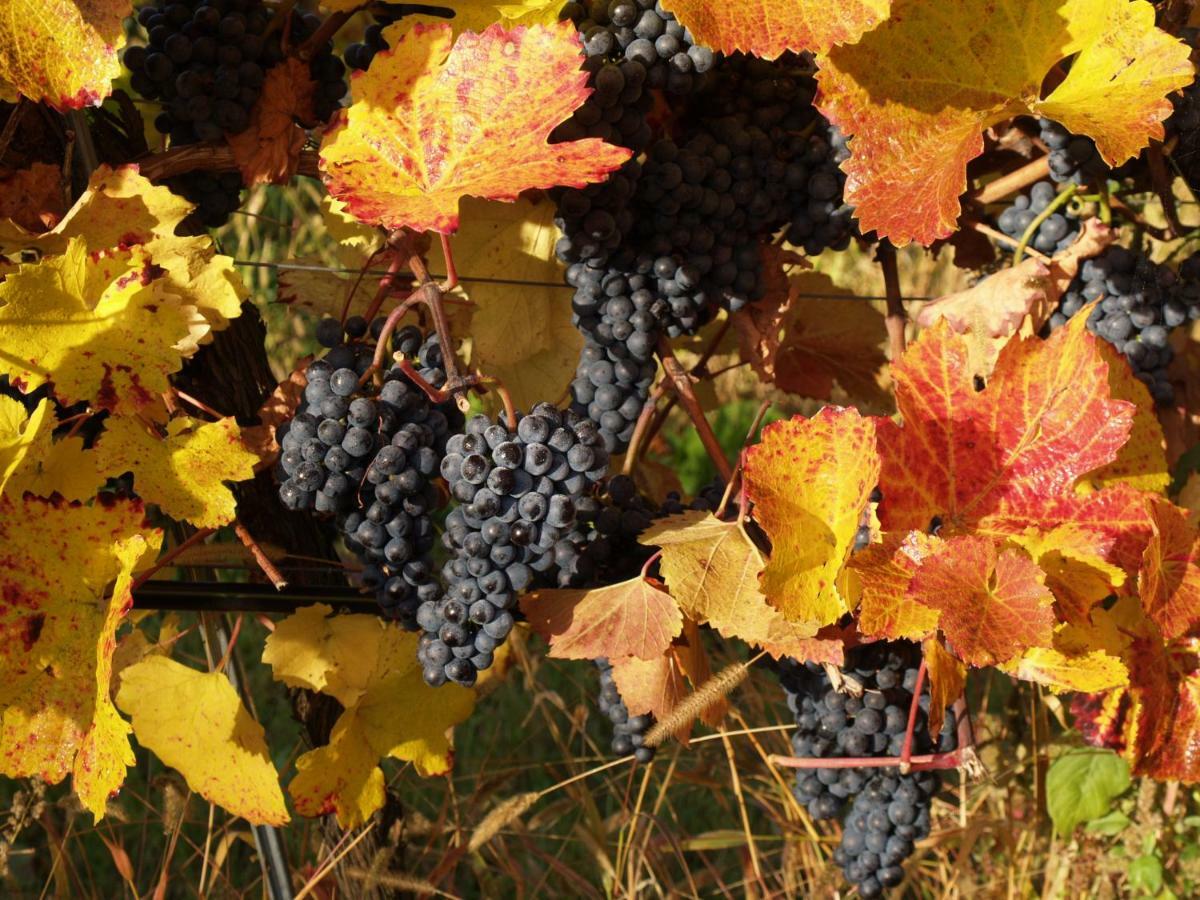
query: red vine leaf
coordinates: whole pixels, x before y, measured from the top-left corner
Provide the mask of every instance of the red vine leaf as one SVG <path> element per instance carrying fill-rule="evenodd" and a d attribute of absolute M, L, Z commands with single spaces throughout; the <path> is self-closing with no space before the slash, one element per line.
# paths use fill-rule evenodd
<path fill-rule="evenodd" d="M 1111 549 L 1128 563 L 1130 532 L 1127 520 L 1103 521 L 1103 513 L 1129 513 L 1127 491 L 1108 496 L 1113 488 L 1085 498 L 1075 492 L 1078 478 L 1114 460 L 1128 439 L 1135 411 L 1132 403 L 1112 399 L 1107 365 L 1083 317 L 1076 317 L 1045 341 L 1015 336 L 1002 349 L 991 377 L 982 391 L 975 388 L 965 340 L 941 320 L 924 333 L 892 368 L 902 426 L 888 419 L 879 421 L 879 442 L 882 458 L 880 520 L 885 530 L 926 530 L 938 520 L 947 533 L 1021 534 L 1029 527 L 1052 528 L 1068 520 L 1091 526 L 1126 543 Z M 1140 509 L 1136 529 L 1144 531 L 1145 511 Z"/>
<path fill-rule="evenodd" d="M 938 611 L 910 597 L 908 592 L 913 576 L 923 562 L 940 544 L 937 539 L 918 531 L 886 533 L 882 542 L 870 545 L 852 556 L 848 564 L 860 582 L 860 603 L 858 627 L 867 636 L 894 639 L 922 640 L 936 631 L 939 616 Z"/>
<path fill-rule="evenodd" d="M 395 25 L 384 32 L 393 49 L 378 55 L 369 70 L 352 77 L 352 104 L 324 136 L 320 159 L 329 189 L 360 220 L 394 229 L 402 227 L 448 233 L 458 228 L 458 202 L 465 195 L 513 201 L 522 190 L 563 185 L 578 187 L 601 179 L 628 159 L 631 151 L 594 139 L 549 144 L 549 134 L 587 98 L 587 74 L 580 69 L 580 42 L 573 23 L 565 21 L 554 26 L 521 26 L 508 31 L 496 24 L 480 34 L 465 32 L 453 41 L 451 25 Z"/>
<path fill-rule="evenodd" d="M 982 667 L 1011 659 L 1029 647 L 1047 645 L 1051 642 L 1054 625 L 1053 596 L 1045 584 L 1045 575 L 1029 557 L 1019 550 L 1007 549 L 999 552 L 991 538 L 964 536 L 952 538 L 939 545 L 914 574 L 908 592 L 912 599 L 940 612 L 939 625 L 958 657 L 969 664 Z"/>
<path fill-rule="evenodd" d="M 535 591 L 521 598 L 521 609 L 528 618 L 531 628 L 550 643 L 549 657 L 565 659 L 584 659 L 631 656 L 649 660 L 662 655 L 682 629 L 683 617 L 675 600 L 666 592 L 640 576 L 616 584 L 589 590 L 560 589 Z"/>

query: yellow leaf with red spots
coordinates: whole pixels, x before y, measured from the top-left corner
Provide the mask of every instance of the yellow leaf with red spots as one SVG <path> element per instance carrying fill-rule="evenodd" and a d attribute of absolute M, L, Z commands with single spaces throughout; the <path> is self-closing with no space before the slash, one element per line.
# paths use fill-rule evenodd
<path fill-rule="evenodd" d="M 826 407 L 809 419 L 799 416 L 773 423 L 763 430 L 761 441 L 747 450 L 745 472 L 746 493 L 754 505 L 753 515 L 771 540 L 772 553 L 760 580 L 763 593 L 790 621 L 805 623 L 814 628 L 835 621 L 847 608 L 835 582 L 850 552 L 863 510 L 879 478 L 879 458 L 876 448 L 875 424 L 852 409 Z"/>
<path fill-rule="evenodd" d="M 452 757 L 448 731 L 469 716 L 474 704 L 475 692 L 451 683 L 435 689 L 425 684 L 416 657 L 417 636 L 371 616 L 334 616 L 329 606 L 317 605 L 300 610 L 280 623 L 268 638 L 262 660 L 271 666 L 276 680 L 334 696 L 345 708 L 332 729 L 330 743 L 301 755 L 296 762 L 297 774 L 288 787 L 297 812 L 308 817 L 334 812 L 344 828 L 359 826 L 383 805 L 384 793 L 380 758 L 389 757 L 412 762 L 421 775 L 443 774 L 450 769 Z"/>
<path fill-rule="evenodd" d="M 604 656 L 636 656 L 643 659 L 651 659 L 662 655 L 682 629 L 683 617 L 675 600 L 664 590 L 639 575 L 624 582 L 592 589 L 555 589 L 535 591 L 521 598 L 521 609 L 529 621 L 531 628 L 550 644 L 550 657 L 568 659 L 591 659 Z"/>
<path fill-rule="evenodd" d="M 121 74 L 118 52 L 125 42 L 123 20 L 132 13 L 127 0 L 42 0 L 36 3 L 25 0 L 3 0 L 0 4 L 0 86 L 5 85 L 36 102 L 43 101 L 60 110 L 97 105 L 110 94 L 113 80 Z"/>
<path fill-rule="evenodd" d="M 26 418 L 23 404 L 3 396 L 0 400 L 0 492 L 6 491 L 15 497 L 27 492 L 47 498 L 56 493 L 68 500 L 85 500 L 95 495 L 99 480 L 86 464 L 80 465 L 85 444 L 82 438 L 66 436 L 54 439 L 53 432 L 58 423 L 51 400 L 42 400 Z"/>
<path fill-rule="evenodd" d="M 1153 5 L 1142 0 L 895 0 L 890 19 L 852 45 L 835 48 L 819 61 L 820 108 L 850 139 L 846 199 L 856 207 L 863 232 L 874 231 L 900 245 L 915 239 L 926 245 L 953 232 L 960 208 L 959 197 L 967 187 L 966 164 L 983 152 L 983 130 L 1016 114 L 1051 117 L 1072 131 L 1093 138 L 1102 156 L 1113 166 L 1125 161 L 1163 133 L 1162 122 L 1173 110 L 1168 95 L 1194 79 L 1187 45 L 1155 27 Z M 1047 97 L 1040 98 L 1043 83 L 1067 57 L 1072 57 L 1070 69 Z"/>
<path fill-rule="evenodd" d="M 52 381 L 55 396 L 67 405 L 81 400 L 111 411 L 133 411 L 157 401 L 168 386 L 167 376 L 180 368 L 183 359 L 177 345 L 188 340 L 191 312 L 165 291 L 162 280 L 145 282 L 149 261 L 141 248 L 98 257 L 89 254 L 81 239 L 72 239 L 62 256 L 49 257 L 36 264 L 24 265 L 0 282 L 0 343 L 6 351 L 0 357 L 0 372 L 26 391 Z"/>
<path fill-rule="evenodd" d="M 116 703 L 130 716 L 138 743 L 154 752 L 163 763 L 181 772 L 191 789 L 230 813 L 256 824 L 281 825 L 289 821 L 278 776 L 270 757 L 262 726 L 249 715 L 225 673 L 196 671 L 165 656 L 154 655 L 132 665 L 122 672 Z"/>
<path fill-rule="evenodd" d="M 859 583 L 859 609 L 858 628 L 867 636 L 891 639 L 921 640 L 934 633 L 937 627 L 939 615 L 937 610 L 909 596 L 909 589 L 913 576 L 924 560 L 939 547 L 941 541 L 922 532 L 914 531 L 908 533 L 896 532 L 885 534 L 882 542 L 870 545 L 852 556 L 848 564 Z"/>
<path fill-rule="evenodd" d="M 195 307 L 203 319 L 192 323 L 192 342 L 204 339 L 210 330 L 226 328 L 229 320 L 240 315 L 242 301 L 249 295 L 234 267 L 232 258 L 217 253 L 210 235 L 180 236 L 175 233 L 177 226 L 196 206 L 163 186 L 151 184 L 134 165 L 113 168 L 101 164 L 92 175 L 87 188 L 54 229 L 42 234 L 32 234 L 0 225 L 0 250 L 14 256 L 25 249 L 35 249 L 42 257 L 64 254 L 72 238 L 81 238 L 90 250 L 124 251 L 140 246 L 156 268 L 151 276 L 166 283 L 168 292 L 185 305 Z"/>
<path fill-rule="evenodd" d="M 1034 646 L 1049 646 L 1055 622 L 1052 595 L 1045 585 L 1045 575 L 1027 555 L 1018 550 L 1008 549 L 998 552 L 993 540 L 985 537 L 964 536 L 952 538 L 940 544 L 919 566 L 909 586 L 910 598 L 940 612 L 939 627 L 957 656 L 969 665 L 986 666 L 1006 661 Z"/>
<path fill-rule="evenodd" d="M 253 477 L 257 456 L 246 448 L 236 423 L 231 417 L 207 424 L 187 417 L 174 418 L 168 423 L 165 436 L 152 433 L 141 421 L 117 416 L 108 420 L 104 432 L 90 456 L 101 483 L 104 477 L 133 472 L 136 492 L 146 501 L 157 505 L 172 518 L 190 522 L 198 527 L 219 527 L 232 521 L 236 513 L 236 501 L 226 483 L 246 480 Z"/>
<path fill-rule="evenodd" d="M 86 506 L 26 497 L 0 497 L 0 594 L 5 599 L 0 615 L 0 637 L 5 650 L 0 659 L 0 773 L 10 777 L 36 777 L 53 784 L 70 774 L 81 802 L 97 818 L 102 817 L 108 797 L 119 788 L 134 757 L 128 743 L 129 728 L 112 704 L 109 694 L 117 628 L 132 603 L 131 574 L 141 557 L 156 554 L 162 534 L 144 526 L 144 509 L 140 501 Z"/>
<path fill-rule="evenodd" d="M 815 638 L 815 629 L 788 621 L 778 609 L 768 603 L 759 586 L 759 576 L 767 562 L 738 522 L 723 522 L 706 511 L 688 511 L 659 521 L 638 538 L 642 544 L 661 547 L 660 568 L 671 595 L 688 618 L 710 626 L 727 638 L 736 638 L 761 647 L 776 658 L 788 656 L 798 659 L 841 664 L 843 652 L 841 642 Z"/>
<path fill-rule="evenodd" d="M 1120 658 L 1111 655 L 1100 649 L 1084 649 L 1073 652 L 1061 646 L 1056 633 L 1053 647 L 1031 647 L 999 668 L 1021 679 L 1045 685 L 1055 692 L 1073 691 L 1090 692 L 1104 691 L 1127 684 L 1129 680 L 1129 671 Z"/>
<path fill-rule="evenodd" d="M 352 104 L 323 137 L 319 161 L 330 191 L 360 220 L 394 229 L 401 227 L 450 233 L 458 227 L 458 203 L 464 195 L 511 201 L 523 190 L 563 185 L 579 187 L 602 179 L 629 158 L 630 152 L 594 138 L 550 145 L 548 135 L 588 97 L 577 32 L 570 21 L 551 26 L 521 26 L 508 31 L 495 24 L 481 34 L 465 32 L 454 41 L 451 25 L 393 25 L 383 33 L 393 48 L 377 56 L 369 70 L 352 77 Z"/>
<path fill-rule="evenodd" d="M 826 0 L 744 0 L 736 3 L 712 2 L 705 0 L 665 0 L 663 7 L 675 14 L 681 25 L 690 30 L 696 43 L 727 53 L 738 51 L 772 60 L 787 51 L 825 52 L 835 45 L 854 42 L 888 16 L 893 0 L 839 0 L 831 3 Z"/>

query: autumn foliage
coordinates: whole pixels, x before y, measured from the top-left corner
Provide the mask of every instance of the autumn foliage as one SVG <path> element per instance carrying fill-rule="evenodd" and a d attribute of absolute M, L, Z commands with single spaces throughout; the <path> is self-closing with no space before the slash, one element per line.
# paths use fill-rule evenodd
<path fill-rule="evenodd" d="M 104 819 L 143 747 L 208 803 L 257 826 L 320 817 L 364 835 L 385 819 L 397 770 L 453 786 L 456 745 L 506 679 L 533 685 L 531 658 L 604 663 L 630 717 L 653 719 L 648 746 L 696 738 L 757 733 L 740 715 L 736 685 L 791 660 L 834 674 L 862 644 L 908 641 L 929 689 L 926 724 L 936 737 L 949 707 L 963 720 L 979 672 L 1035 688 L 1067 726 L 1057 694 L 1073 693 L 1082 737 L 1120 753 L 1135 776 L 1200 784 L 1200 479 L 1189 460 L 1200 440 L 1198 333 L 1184 314 L 1157 354 L 1179 394 L 1168 404 L 1128 362 L 1130 338 L 1107 340 L 1095 324 L 1114 282 L 1069 316 L 1062 303 L 1111 248 L 1183 238 L 1182 134 L 1163 129 L 1195 75 L 1193 51 L 1148 0 L 749 0 L 733 3 L 663 0 L 661 14 L 694 45 L 786 65 L 830 130 L 853 226 L 839 247 L 815 260 L 784 244 L 795 221 L 720 259 L 710 224 L 727 193 L 757 200 L 750 175 L 723 185 L 687 164 L 684 105 L 665 76 L 647 88 L 640 116 L 680 143 L 660 153 L 555 131 L 582 111 L 624 135 L 616 102 L 600 111 L 597 69 L 637 96 L 625 60 L 580 65 L 590 37 L 548 3 L 452 3 L 454 18 L 407 14 L 378 29 L 376 50 L 329 121 L 317 121 L 312 46 L 283 44 L 284 60 L 240 75 L 262 91 L 243 126 L 208 142 L 172 129 L 153 147 L 121 75 L 130 3 L 54 0 L 39 17 L 0 2 L 0 549 L 0 775 L 69 785 L 93 821 Z M 620 547 L 636 567 L 603 583 L 530 572 L 504 609 L 518 637 L 460 649 L 433 626 L 420 636 L 362 604 L 401 570 L 445 581 L 458 545 L 437 510 L 458 504 L 444 433 L 422 487 L 436 510 L 402 499 L 446 536 L 429 559 L 364 565 L 360 535 L 386 531 L 378 503 L 335 540 L 333 505 L 306 519 L 278 504 L 280 473 L 330 458 L 313 437 L 289 459 L 284 434 L 325 399 L 312 375 L 314 322 L 332 318 L 375 356 L 326 369 L 353 370 L 337 402 L 368 401 L 368 425 L 380 421 L 384 385 L 406 377 L 427 418 L 455 434 L 473 402 L 519 435 L 517 413 L 574 402 L 572 415 L 621 418 L 626 434 L 602 477 L 575 460 L 550 481 L 586 483 L 571 504 L 600 510 L 619 474 L 654 506 Z M 201 231 L 176 179 L 212 171 L 278 196 L 304 178 L 321 179 L 310 222 L 320 246 L 303 248 L 286 226 L 270 263 L 235 232 Z M 1045 146 L 1027 117 L 1059 123 L 1111 167 L 1129 164 L 1152 211 L 1131 211 L 1132 193 L 1074 184 L 1015 239 L 986 224 L 990 204 L 1035 182 Z M 167 584 L 188 583 L 218 555 L 216 586 L 276 590 L 256 648 L 239 631 L 214 653 L 203 611 L 204 657 L 184 657 L 178 620 L 150 630 L 140 599 Z M 654 331 L 642 360 L 622 344 L 658 282 L 666 310 L 701 277 L 666 253 L 634 253 L 619 240 L 662 223 L 703 245 L 708 268 L 754 264 L 763 277 L 734 304 L 735 273 L 683 327 Z M 254 656 L 307 719 L 306 747 L 288 757 L 229 678 L 238 654 Z M 741 96 L 759 120 L 728 143 L 777 181 L 802 177 L 760 148 L 785 114 Z M 439 640 L 454 658 L 486 657 L 478 684 L 436 686 L 417 651 Z M 677 447 L 702 447 L 721 501 L 685 506 Z M 420 821 L 455 833 L 448 870 L 536 805 L 543 794 L 523 794 L 494 832 Z M 648 171 L 678 176 L 638 212 L 604 209 L 604 184 L 638 185 Z M 592 260 L 572 259 L 560 240 L 564 188 L 576 189 Z M 1064 208 L 1083 222 L 1065 250 L 1031 250 L 1039 225 Z M 46 119 L 71 140 L 71 155 L 49 165 L 24 129 Z M 559 568 L 601 533 L 595 515 L 573 546 L 567 523 L 546 541 Z M 496 509 L 478 514 L 509 539 L 518 497 L 488 483 Z M 459 620 L 495 621 L 476 596 L 496 595 L 473 570 Z M 322 41 L 361 13 L 365 3 L 326 2 Z M 852 291 L 829 256 L 844 246 L 873 281 Z M 354 504 L 376 483 L 366 461 L 341 463 Z M 570 300 L 594 260 L 629 273 L 597 275 L 594 304 Z M 725 409 L 760 405 L 731 441 L 712 426 Z M 642 383 L 632 407 L 593 371 Z M 595 311 L 624 292 L 633 297 L 616 325 Z M 939 298 L 922 296 L 917 267 L 938 267 Z M 972 743 L 932 765 L 978 763 Z M 419 322 L 418 352 L 388 341 Z M 956 273 L 977 252 L 987 278 Z M 481 428 L 475 453 L 501 453 Z M 901 765 L 908 774 L 917 700 Z M 809 148 L 813 124 L 788 138 Z M 308 592 L 288 601 L 291 578 Z"/>

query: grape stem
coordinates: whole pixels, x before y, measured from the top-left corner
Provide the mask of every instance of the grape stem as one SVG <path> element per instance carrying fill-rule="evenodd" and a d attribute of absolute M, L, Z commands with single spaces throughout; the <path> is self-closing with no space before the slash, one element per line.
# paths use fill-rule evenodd
<path fill-rule="evenodd" d="M 138 165 L 140 174 L 152 181 L 158 181 L 198 169 L 208 171 L 235 171 L 239 168 L 231 148 L 223 143 L 204 142 L 183 146 L 156 153 L 148 154 L 134 161 Z M 297 173 L 312 178 L 319 178 L 318 150 L 301 150 Z"/>
<path fill-rule="evenodd" d="M 277 590 L 281 590 L 289 584 L 286 579 L 279 571 L 260 546 L 240 522 L 234 522 L 235 532 L 240 541 L 250 552 L 256 563 Z"/>
<path fill-rule="evenodd" d="M 140 574 L 132 583 L 130 587 L 131 594 L 146 583 L 158 572 L 165 567 L 190 547 L 202 541 L 215 532 L 215 528 L 203 528 L 196 531 L 161 557 L 148 569 Z"/>
<path fill-rule="evenodd" d="M 674 354 L 667 339 L 664 337 L 659 340 L 658 353 L 675 394 L 695 425 L 701 441 L 722 479 L 726 484 L 732 479 L 733 471 L 694 391 L 689 373 L 686 372 Z"/>
<path fill-rule="evenodd" d="M 918 669 L 906 728 L 905 737 L 900 756 L 901 762 L 900 770 L 902 774 L 907 774 L 910 769 L 910 764 L 912 757 L 912 744 L 916 721 L 919 710 L 919 701 L 927 673 L 927 665 L 926 660 L 923 655 Z"/>
<path fill-rule="evenodd" d="M 439 233 L 439 237 L 446 266 L 446 279 L 439 287 L 443 293 L 447 293 L 455 288 L 459 284 L 459 280 L 453 256 L 451 249 L 448 235 L 444 233 Z"/>
<path fill-rule="evenodd" d="M 511 432 L 516 433 L 518 422 L 514 404 L 510 393 L 502 381 L 494 376 L 476 376 L 474 380 L 476 385 L 487 385 L 497 392 L 501 399 L 504 407 L 508 427 Z"/>
<path fill-rule="evenodd" d="M 1059 192 L 1051 202 L 1039 213 L 1030 222 L 1024 231 L 1014 251 L 1012 263 L 1014 267 L 1020 263 L 1039 227 L 1053 214 L 1060 208 L 1067 204 L 1078 191 L 1078 185 L 1071 184 Z"/>
<path fill-rule="evenodd" d="M 655 417 L 658 403 L 666 391 L 665 377 L 655 385 L 643 406 L 635 425 L 622 465 L 622 475 L 631 475 L 649 429 L 650 423 Z"/>
<path fill-rule="evenodd" d="M 1173 239 L 1188 229 L 1180 222 L 1171 184 L 1172 180 L 1167 170 L 1161 142 L 1152 141 L 1145 154 L 1153 187 L 1161 202 L 1168 225 L 1165 240 Z"/>
<path fill-rule="evenodd" d="M 879 245 L 876 256 L 881 265 L 885 284 L 886 306 L 885 325 L 889 340 L 890 359 L 893 363 L 899 360 L 906 348 L 906 338 L 905 333 L 907 318 L 901 294 L 895 247 L 888 240 L 882 240 Z"/>
<path fill-rule="evenodd" d="M 1006 198 L 1049 176 L 1049 159 L 1048 155 L 1036 159 L 1005 175 L 1001 176 L 984 186 L 973 198 L 974 202 L 980 205 L 986 205 Z"/>
<path fill-rule="evenodd" d="M 176 387 L 170 389 L 175 396 L 199 410 L 219 420 L 226 417 L 201 401 Z"/>
<path fill-rule="evenodd" d="M 354 283 L 348 293 L 341 312 L 340 320 L 343 326 L 347 318 L 353 299 L 367 272 L 374 261 L 383 248 L 381 247 L 370 254 L 365 261 L 361 269 L 359 270 Z"/>
<path fill-rule="evenodd" d="M 395 252 L 386 273 L 381 277 L 379 286 L 364 316 L 368 322 L 374 319 L 383 303 L 394 287 L 397 277 L 404 267 L 404 260 L 401 253 Z M 348 311 L 351 297 L 348 297 L 343 310 L 343 324 Z M 364 271 L 369 264 L 376 254 L 372 254 L 364 266 Z M 381 336 L 380 345 L 386 345 Z"/>
<path fill-rule="evenodd" d="M 1019 244 L 1019 240 L 1008 235 L 976 219 L 964 216 L 958 221 L 962 227 L 971 229 L 991 239 L 1014 248 Z M 1049 257 L 1034 249 L 1026 247 L 1026 254 L 1047 265 L 1051 262 Z"/>

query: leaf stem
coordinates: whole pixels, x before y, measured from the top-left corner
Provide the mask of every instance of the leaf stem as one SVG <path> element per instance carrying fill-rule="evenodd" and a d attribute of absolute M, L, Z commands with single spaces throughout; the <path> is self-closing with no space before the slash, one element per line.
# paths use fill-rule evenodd
<path fill-rule="evenodd" d="M 1012 266 L 1017 266 L 1021 261 L 1029 244 L 1033 239 L 1040 225 L 1065 204 L 1077 193 L 1079 185 L 1071 184 L 1062 190 L 1058 194 L 1028 225 L 1022 235 L 1019 242 L 1014 251 Z"/>
<path fill-rule="evenodd" d="M 235 522 L 234 526 L 236 535 L 242 543 L 250 552 L 256 563 L 278 591 L 287 586 L 287 581 L 245 527 L 239 522 Z"/>
<path fill-rule="evenodd" d="M 204 528 L 196 531 L 179 543 L 156 561 L 152 566 L 141 574 L 132 583 L 130 589 L 133 593 L 150 580 L 153 576 L 190 547 L 202 541 L 215 532 L 215 528 Z"/>
<path fill-rule="evenodd" d="M 893 363 L 899 360 L 906 348 L 906 337 L 905 333 L 907 318 L 901 293 L 895 247 L 885 239 L 879 245 L 876 256 L 881 265 L 885 284 L 886 306 L 885 325 L 889 340 L 889 348 L 890 358 Z"/>
<path fill-rule="evenodd" d="M 727 483 L 731 480 L 733 471 L 694 391 L 690 377 L 674 354 L 666 337 L 659 339 L 658 352 L 666 373 L 677 397 L 696 427 L 700 439 L 723 481 Z"/>

